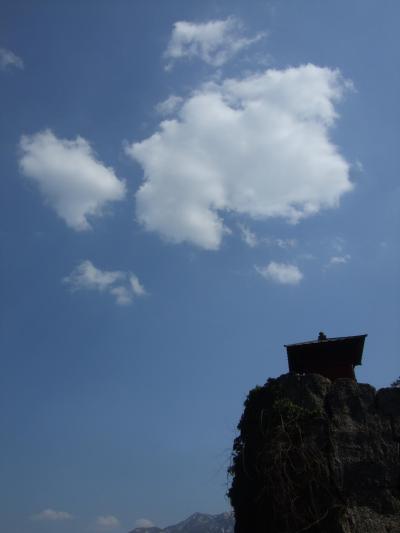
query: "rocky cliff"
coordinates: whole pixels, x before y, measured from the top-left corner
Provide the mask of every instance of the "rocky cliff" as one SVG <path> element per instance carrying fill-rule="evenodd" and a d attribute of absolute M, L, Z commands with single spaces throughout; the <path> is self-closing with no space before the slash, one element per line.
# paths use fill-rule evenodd
<path fill-rule="evenodd" d="M 271 379 L 262 387 L 257 387 L 249 393 L 239 425 L 239 435 L 235 441 L 231 468 L 232 484 L 229 494 L 236 518 L 235 533 L 377 533 L 400 532 L 400 388 L 388 388 L 377 391 L 369 384 L 361 384 L 349 379 L 339 379 L 333 382 L 317 374 L 303 375 L 287 374 L 275 379 Z"/>

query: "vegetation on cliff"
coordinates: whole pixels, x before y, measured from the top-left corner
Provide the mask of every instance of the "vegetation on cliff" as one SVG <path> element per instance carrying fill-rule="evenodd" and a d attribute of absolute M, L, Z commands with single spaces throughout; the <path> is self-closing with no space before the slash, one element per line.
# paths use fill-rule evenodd
<path fill-rule="evenodd" d="M 286 374 L 277 379 L 271 379 L 262 387 L 257 387 L 249 392 L 238 428 L 239 434 L 234 443 L 231 468 L 232 483 L 229 493 L 236 520 L 235 533 L 298 533 L 302 532 L 347 533 L 400 532 L 400 469 L 399 460 L 400 426 L 400 388 L 383 389 L 377 393 L 371 386 L 344 379 L 333 382 L 319 375 L 301 375 Z"/>

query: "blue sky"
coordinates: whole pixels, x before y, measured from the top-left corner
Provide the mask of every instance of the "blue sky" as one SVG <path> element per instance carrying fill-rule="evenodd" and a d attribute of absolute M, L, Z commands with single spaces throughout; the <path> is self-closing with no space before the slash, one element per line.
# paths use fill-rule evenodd
<path fill-rule="evenodd" d="M 3 1 L 0 26 L 1 164 L 1 423 L 3 430 L 1 465 L 2 528 L 10 533 L 109 531 L 126 531 L 141 524 L 169 525 L 196 511 L 215 513 L 228 509 L 226 467 L 247 390 L 288 370 L 283 344 L 315 338 L 321 329 L 331 336 L 368 333 L 359 380 L 382 388 L 400 375 L 397 335 L 399 323 L 399 165 L 398 160 L 400 75 L 399 70 L 398 2 L 356 1 L 133 1 L 39 2 Z"/>

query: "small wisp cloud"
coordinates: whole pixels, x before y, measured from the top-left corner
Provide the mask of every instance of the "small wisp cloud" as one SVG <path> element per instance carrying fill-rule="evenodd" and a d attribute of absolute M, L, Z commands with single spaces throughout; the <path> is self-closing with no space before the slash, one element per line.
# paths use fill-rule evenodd
<path fill-rule="evenodd" d="M 255 268 L 258 273 L 266 280 L 280 284 L 291 285 L 297 285 L 303 278 L 303 274 L 296 265 L 271 261 L 268 265 L 264 266 L 256 266 Z"/>
<path fill-rule="evenodd" d="M 20 69 L 24 69 L 24 64 L 22 59 L 9 49 L 4 48 L 0 48 L 0 70 L 5 70 L 8 68 L 12 67 Z"/>
<path fill-rule="evenodd" d="M 202 23 L 196 23 L 185 21 L 178 21 L 174 25 L 171 37 L 164 57 L 170 61 L 167 66 L 167 70 L 171 68 L 174 61 L 184 59 L 191 60 L 197 58 L 214 67 L 220 67 L 238 53 L 247 48 L 262 38 L 266 34 L 260 33 L 252 37 L 246 37 L 244 34 L 244 29 L 240 20 L 234 17 L 229 17 L 224 20 L 213 20 Z"/>
<path fill-rule="evenodd" d="M 351 258 L 350 254 L 346 254 L 338 256 L 333 256 L 331 257 L 327 266 L 341 265 L 345 264 L 349 262 Z"/>
<path fill-rule="evenodd" d="M 87 290 L 102 292 L 110 294 L 114 297 L 117 304 L 122 306 L 131 304 L 134 299 L 146 295 L 146 291 L 136 275 L 130 272 L 102 270 L 94 266 L 90 260 L 84 260 L 71 273 L 71 274 L 63 279 L 63 282 L 69 286 L 72 291 Z"/>
<path fill-rule="evenodd" d="M 163 101 L 158 103 L 155 108 L 158 114 L 162 116 L 167 116 L 171 115 L 178 110 L 182 103 L 184 99 L 180 96 L 175 95 L 171 95 Z"/>
<path fill-rule="evenodd" d="M 121 526 L 120 522 L 118 518 L 112 515 L 108 515 L 104 516 L 98 516 L 96 520 L 96 529 L 100 531 L 107 531 L 116 529 L 120 527 Z"/>
<path fill-rule="evenodd" d="M 238 224 L 238 225 L 240 232 L 240 236 L 242 240 L 245 244 L 251 248 L 252 248 L 256 247 L 259 243 L 260 242 L 258 237 L 257 236 L 249 227 L 244 224 Z"/>
<path fill-rule="evenodd" d="M 294 239 L 288 238 L 278 238 L 266 236 L 259 236 L 246 225 L 238 222 L 239 234 L 241 239 L 248 247 L 253 248 L 262 245 L 270 247 L 273 246 L 278 247 L 285 250 L 290 249 L 296 246 L 298 242 Z"/>
<path fill-rule="evenodd" d="M 44 510 L 37 514 L 32 515 L 30 519 L 34 521 L 53 522 L 69 520 L 73 519 L 73 517 L 70 513 L 63 511 L 59 511 L 49 508 Z"/>

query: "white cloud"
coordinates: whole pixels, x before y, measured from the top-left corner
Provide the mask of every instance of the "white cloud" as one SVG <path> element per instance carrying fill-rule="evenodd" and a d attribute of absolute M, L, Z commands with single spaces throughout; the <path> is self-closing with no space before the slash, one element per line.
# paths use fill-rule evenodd
<path fill-rule="evenodd" d="M 96 520 L 96 525 L 101 529 L 108 529 L 106 530 L 118 528 L 121 526 L 119 519 L 112 515 L 108 515 L 106 516 L 98 516 Z"/>
<path fill-rule="evenodd" d="M 213 20 L 203 23 L 196 23 L 184 21 L 179 21 L 174 24 L 172 35 L 165 53 L 165 57 L 173 61 L 179 59 L 185 58 L 189 59 L 198 58 L 215 67 L 220 67 L 239 52 L 259 40 L 264 34 L 258 34 L 254 37 L 250 38 L 243 36 L 243 27 L 241 23 L 237 18 L 230 17 L 224 20 Z"/>
<path fill-rule="evenodd" d="M 331 256 L 326 264 L 322 267 L 324 271 L 325 270 L 338 265 L 343 265 L 347 263 L 351 260 L 351 255 L 345 252 L 346 248 L 346 241 L 341 237 L 337 236 L 333 238 L 330 244 L 331 252 Z"/>
<path fill-rule="evenodd" d="M 282 284 L 290 284 L 292 285 L 297 284 L 303 279 L 303 275 L 297 266 L 291 264 L 279 263 L 271 261 L 268 265 L 264 267 L 260 267 L 256 266 L 256 270 L 261 276 L 270 281 Z"/>
<path fill-rule="evenodd" d="M 101 291 L 108 289 L 117 282 L 124 278 L 124 273 L 119 271 L 103 271 L 97 268 L 88 260 L 82 262 L 79 266 L 75 268 L 71 275 L 64 279 L 71 285 L 74 290 L 81 289 L 93 289 Z"/>
<path fill-rule="evenodd" d="M 345 240 L 341 237 L 336 236 L 332 241 L 331 244 L 332 249 L 339 253 L 343 252 L 343 251 L 345 247 Z"/>
<path fill-rule="evenodd" d="M 329 137 L 329 131 L 337 117 L 334 106 L 348 85 L 338 71 L 309 65 L 283 70 L 271 70 L 241 79 L 228 79 L 219 83 L 208 83 L 187 98 L 174 119 L 162 121 L 158 131 L 148 138 L 125 147 L 127 154 L 140 163 L 144 170 L 144 182 L 136 194 L 137 218 L 148 230 L 156 231 L 172 243 L 190 242 L 206 249 L 218 249 L 226 229 L 222 216 L 224 211 L 242 214 L 258 219 L 282 217 L 293 223 L 312 215 L 324 208 L 337 207 L 341 196 L 353 188 L 349 178 L 349 166 Z"/>
<path fill-rule="evenodd" d="M 4 48 L 0 48 L 0 69 L 4 71 L 7 67 L 11 66 L 22 69 L 24 68 L 24 64 L 21 58 L 14 53 L 10 50 Z"/>
<path fill-rule="evenodd" d="M 25 135 L 21 137 L 20 146 L 21 150 L 20 167 L 23 174 L 35 181 L 46 200 L 63 220 L 72 228 L 76 230 L 86 230 L 90 228 L 88 217 L 101 215 L 106 204 L 112 201 L 121 200 L 125 194 L 125 184 L 117 178 L 112 168 L 106 166 L 98 160 L 88 141 L 79 136 L 74 140 L 59 139 L 49 129 L 32 135 Z"/>
<path fill-rule="evenodd" d="M 252 248 L 256 247 L 259 243 L 259 241 L 256 234 L 249 229 L 248 227 L 243 224 L 238 224 L 238 226 L 240 230 L 240 234 L 242 239 L 248 246 Z"/>
<path fill-rule="evenodd" d="M 249 247 L 253 248 L 260 245 L 265 245 L 270 247 L 275 246 L 284 249 L 289 249 L 294 247 L 297 245 L 297 241 L 294 239 L 286 239 L 270 237 L 260 237 L 247 226 L 241 223 L 238 223 L 241 238 Z"/>
<path fill-rule="evenodd" d="M 155 527 L 153 522 L 150 520 L 143 518 L 136 520 L 135 524 L 135 528 L 148 528 Z"/>
<path fill-rule="evenodd" d="M 121 286 L 114 286 L 116 287 L 111 287 L 109 291 L 115 298 L 118 305 L 129 305 L 132 301 L 133 296 L 131 291 L 127 287 Z"/>
<path fill-rule="evenodd" d="M 155 108 L 160 115 L 167 116 L 172 114 L 179 108 L 183 101 L 182 97 L 175 95 L 170 95 L 167 99 L 163 101 L 158 103 Z"/>
<path fill-rule="evenodd" d="M 296 246 L 297 242 L 295 239 L 286 239 L 277 238 L 275 241 L 276 245 L 284 249 L 292 248 Z"/>
<path fill-rule="evenodd" d="M 299 260 L 312 261 L 316 259 L 316 258 L 314 254 L 307 252 L 303 252 L 305 253 L 302 253 L 297 256 Z"/>
<path fill-rule="evenodd" d="M 60 521 L 69 520 L 73 518 L 73 517 L 70 513 L 62 511 L 58 511 L 51 509 L 46 509 L 39 513 L 32 516 L 31 517 L 32 520 L 37 521 Z"/>
<path fill-rule="evenodd" d="M 276 246 L 283 249 L 287 249 L 295 247 L 297 245 L 297 241 L 294 239 L 286 239 L 271 237 L 265 237 L 261 239 L 261 243 L 262 242 L 268 246 Z"/>
<path fill-rule="evenodd" d="M 142 296 L 146 294 L 146 292 L 143 286 L 140 282 L 138 278 L 133 274 L 131 274 L 129 278 L 130 283 L 133 293 L 138 296 Z"/>
<path fill-rule="evenodd" d="M 91 261 L 85 260 L 78 265 L 71 273 L 71 274 L 63 279 L 63 282 L 70 286 L 73 291 L 80 290 L 95 290 L 108 293 L 115 297 L 116 303 L 120 305 L 129 305 L 135 297 L 145 296 L 146 292 L 136 275 L 132 273 L 120 271 L 107 271 L 101 270 L 94 266 Z"/>
<path fill-rule="evenodd" d="M 352 257 L 348 254 L 346 254 L 344 255 L 331 257 L 329 261 L 329 265 L 331 265 L 346 264 L 351 258 Z"/>

